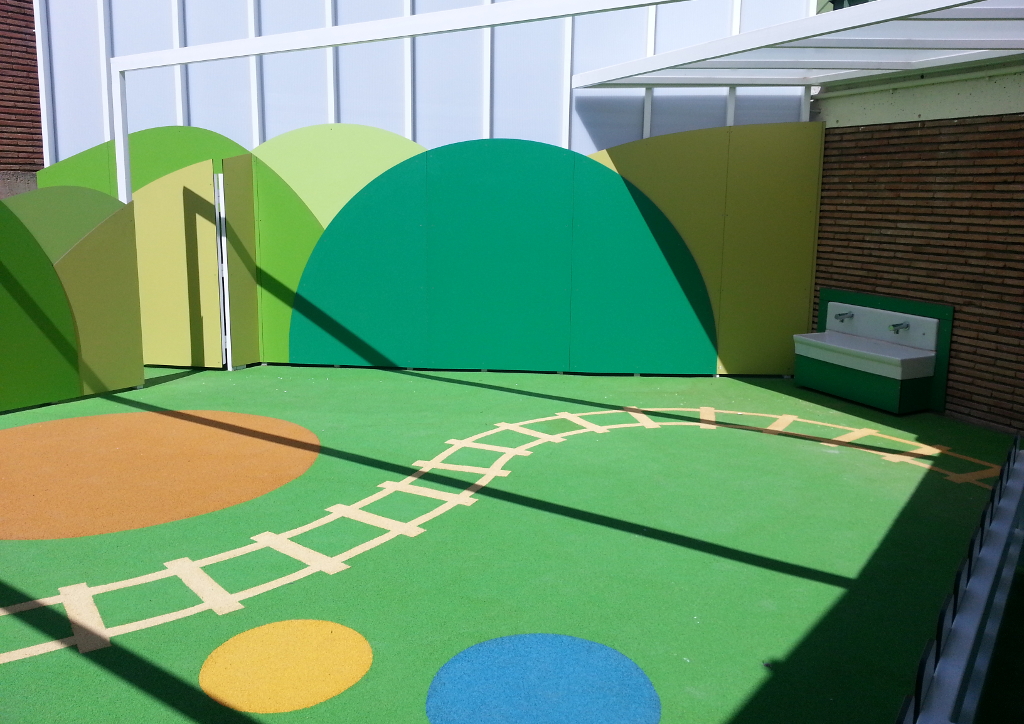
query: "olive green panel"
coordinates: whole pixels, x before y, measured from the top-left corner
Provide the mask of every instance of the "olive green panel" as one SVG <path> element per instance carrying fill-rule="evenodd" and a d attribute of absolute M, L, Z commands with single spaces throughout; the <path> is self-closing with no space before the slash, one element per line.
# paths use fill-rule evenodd
<path fill-rule="evenodd" d="M 326 227 L 342 207 L 363 187 L 386 170 L 411 157 L 423 153 L 425 148 L 399 135 L 377 128 L 353 124 L 325 124 L 301 128 L 277 136 L 256 147 L 252 153 L 269 166 L 293 189 L 314 214 L 322 227 Z"/>
<path fill-rule="evenodd" d="M 191 126 L 169 126 L 148 129 L 129 134 L 129 147 L 133 190 L 137 190 L 170 173 L 204 160 L 213 160 L 216 172 L 220 172 L 223 158 L 245 153 L 246 149 L 228 138 L 212 131 Z M 117 192 L 114 145 L 111 140 L 63 160 L 37 172 L 38 187 L 65 186 L 82 186 L 100 191 L 116 198 Z"/>
<path fill-rule="evenodd" d="M 0 336 L 0 410 L 14 409 L 72 398 L 81 394 L 78 366 L 78 346 L 73 315 L 59 278 L 46 254 L 14 212 L 0 201 Z"/>
<path fill-rule="evenodd" d="M 96 190 L 82 187 L 53 187 L 40 189 L 11 197 L 4 202 L 20 218 L 54 264 L 89 232 L 114 213 L 124 206 L 120 201 Z"/>
<path fill-rule="evenodd" d="M 169 174 L 139 190 L 134 194 L 144 358 L 146 364 L 201 367 L 222 367 L 219 285 L 212 161 L 206 160 Z"/>
<path fill-rule="evenodd" d="M 927 408 L 937 412 L 944 412 L 950 355 L 954 307 L 950 305 L 938 304 L 908 299 L 826 288 L 822 288 L 819 292 L 818 332 L 825 331 L 827 307 L 829 302 L 838 302 L 933 318 L 938 320 L 935 368 L 930 387 Z"/>
<path fill-rule="evenodd" d="M 428 154 L 420 154 L 381 175 L 345 205 L 325 231 L 309 259 L 302 277 L 290 331 L 291 361 L 297 363 L 392 367 L 426 367 L 427 291 L 427 165 Z"/>
<path fill-rule="evenodd" d="M 715 327 L 712 307 L 699 268 L 673 225 L 651 200 L 620 176 L 585 157 L 576 157 L 574 227 L 572 247 L 571 370 L 583 372 L 675 374 L 714 374 L 716 366 Z"/>
<path fill-rule="evenodd" d="M 729 128 L 713 128 L 659 136 L 614 147 L 594 154 L 590 157 L 616 171 L 638 188 L 667 216 L 686 243 L 704 278 L 716 320 L 719 316 L 729 143 Z"/>
<path fill-rule="evenodd" d="M 824 125 L 817 123 L 785 123 L 731 127 L 730 132 L 728 186 L 718 340 L 721 371 L 731 374 L 790 374 L 793 369 L 794 347 L 791 335 L 809 331 L 812 299 Z"/>
<path fill-rule="evenodd" d="M 69 300 L 74 316 L 79 342 L 79 367 L 84 395 L 142 385 L 144 379 L 142 341 L 133 203 L 123 207 L 89 233 L 54 265 Z"/>
<path fill-rule="evenodd" d="M 537 143 L 503 140 L 454 144 L 427 154 L 427 265 L 425 269 L 430 314 L 424 363 L 429 367 L 531 370 L 568 370 L 574 153 Z"/>
<path fill-rule="evenodd" d="M 260 362 L 260 346 L 258 300 L 258 274 L 256 258 L 256 226 L 253 169 L 253 156 L 246 154 L 223 160 L 225 214 L 227 238 L 227 257 L 232 365 L 237 367 Z"/>
<path fill-rule="evenodd" d="M 296 291 L 308 259 L 324 230 L 310 210 L 289 186 L 274 170 L 257 158 L 253 158 L 253 171 L 259 293 L 259 315 L 262 362 L 289 363 L 289 336 Z"/>

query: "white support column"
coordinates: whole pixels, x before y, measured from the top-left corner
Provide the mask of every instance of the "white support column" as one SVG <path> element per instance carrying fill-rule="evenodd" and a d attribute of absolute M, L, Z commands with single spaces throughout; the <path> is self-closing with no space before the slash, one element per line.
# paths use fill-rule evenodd
<path fill-rule="evenodd" d="M 483 51 L 483 60 L 484 64 L 482 98 L 483 96 L 482 121 L 482 137 L 486 139 L 493 138 L 493 50 L 494 28 L 489 27 L 482 30 L 484 34 Z M 494 0 L 483 0 L 483 4 L 491 4 Z"/>
<path fill-rule="evenodd" d="M 218 261 L 218 270 L 220 297 L 220 310 L 222 341 L 222 363 L 229 372 L 233 369 L 231 322 L 230 291 L 228 267 L 226 221 L 224 187 L 224 173 L 218 173 L 214 175 L 215 209 Z"/>
<path fill-rule="evenodd" d="M 657 6 L 648 6 L 647 12 L 646 43 L 646 56 L 650 57 L 654 55 L 656 51 Z M 649 138 L 651 134 L 651 126 L 653 99 L 653 88 L 644 88 L 643 120 L 642 133 L 642 138 Z"/>
<path fill-rule="evenodd" d="M 403 46 L 404 88 L 404 136 L 410 140 L 415 141 L 415 55 L 414 38 L 407 37 L 402 40 Z M 409 17 L 415 13 L 414 0 L 403 0 L 403 17 Z"/>
<path fill-rule="evenodd" d="M 99 53 L 100 57 L 100 93 L 103 109 L 104 142 L 112 139 L 113 132 L 110 61 L 112 54 L 111 19 L 110 0 L 96 0 Z"/>
<path fill-rule="evenodd" d="M 811 86 L 805 86 L 801 95 L 800 118 L 800 122 L 808 122 L 810 119 Z"/>
<path fill-rule="evenodd" d="M 180 64 L 173 66 L 174 76 L 176 124 L 180 126 L 186 126 L 190 124 L 190 115 L 187 66 Z M 185 14 L 185 0 L 171 0 L 172 38 L 172 48 L 181 48 L 187 45 Z"/>
<path fill-rule="evenodd" d="M 262 64 L 262 56 L 255 55 L 248 57 L 250 84 L 252 146 L 254 147 L 262 143 L 265 139 Z M 260 19 L 260 0 L 247 0 L 247 13 L 248 37 L 253 38 L 261 36 Z"/>
<path fill-rule="evenodd" d="M 56 162 L 55 132 L 53 118 L 53 103 L 51 73 L 48 7 L 47 0 L 34 0 L 34 16 L 36 35 L 36 50 L 41 119 L 43 165 L 48 166 Z M 105 69 L 104 73 L 109 75 L 109 69 Z"/>
<path fill-rule="evenodd" d="M 730 29 L 730 34 L 733 36 L 739 35 L 741 31 L 742 7 L 742 0 L 732 0 L 731 6 Z M 731 126 L 735 125 L 737 87 L 728 87 L 726 110 L 726 126 Z"/>
<path fill-rule="evenodd" d="M 338 48 L 334 47 L 324 48 L 325 60 L 327 67 L 326 82 L 327 104 L 327 123 L 340 123 L 340 104 L 337 67 L 338 61 Z M 325 26 L 330 27 L 337 25 L 337 16 L 335 0 L 324 0 L 325 20 Z"/>
<path fill-rule="evenodd" d="M 563 95 L 562 99 L 563 117 L 561 140 L 561 145 L 567 149 L 571 148 L 571 138 L 573 103 L 572 81 L 573 69 L 574 35 L 574 18 L 570 17 L 563 20 L 564 27 L 563 44 Z"/>
<path fill-rule="evenodd" d="M 118 198 L 124 203 L 130 202 L 132 198 L 132 192 L 128 135 L 127 110 L 124 72 L 111 72 L 110 77 L 112 89 L 114 127 L 113 132 Z"/>

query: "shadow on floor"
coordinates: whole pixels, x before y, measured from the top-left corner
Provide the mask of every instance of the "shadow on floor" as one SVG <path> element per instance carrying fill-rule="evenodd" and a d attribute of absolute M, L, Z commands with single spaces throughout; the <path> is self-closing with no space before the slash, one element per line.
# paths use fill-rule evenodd
<path fill-rule="evenodd" d="M 112 641 L 109 647 L 78 655 L 167 706 L 197 724 L 256 724 L 256 720 L 241 712 L 225 707 L 212 699 L 196 685 L 186 681 Z M 12 615 L 51 638 L 60 639 L 67 635 L 69 628 L 68 619 L 47 606 Z M 26 593 L 0 581 L 0 601 L 32 600 Z M 111 721 L 119 718 L 119 714 L 111 712 Z"/>
<path fill-rule="evenodd" d="M 1012 724 L 1024 721 L 1024 690 L 1021 685 L 1024 680 L 1024 565 L 1017 569 L 1007 603 L 985 685 L 974 724 Z"/>
<path fill-rule="evenodd" d="M 950 482 L 938 474 L 927 473 L 866 565 L 842 597 L 783 661 L 773 663 L 769 680 L 752 696 L 731 720 L 731 724 L 893 724 L 904 697 L 913 690 L 918 660 L 927 642 L 933 637 L 937 615 L 951 588 L 956 569 L 963 558 L 987 495 L 983 490 L 962 486 L 957 497 L 950 497 Z"/>

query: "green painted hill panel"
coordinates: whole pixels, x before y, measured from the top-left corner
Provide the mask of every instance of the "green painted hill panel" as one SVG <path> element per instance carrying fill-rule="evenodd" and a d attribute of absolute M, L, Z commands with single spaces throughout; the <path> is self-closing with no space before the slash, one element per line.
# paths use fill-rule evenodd
<path fill-rule="evenodd" d="M 591 159 L 578 157 L 576 164 L 576 196 L 573 237 L 571 371 L 608 372 L 714 374 L 717 360 L 714 314 L 700 270 L 674 226 L 650 199 L 622 178 Z"/>
<path fill-rule="evenodd" d="M 255 194 L 253 171 L 253 158 L 249 153 L 223 160 L 225 214 L 227 238 L 227 253 L 232 363 L 236 367 L 260 362 L 260 337 L 258 305 L 258 283 Z"/>
<path fill-rule="evenodd" d="M 427 366 L 428 280 L 427 228 L 427 154 L 415 156 L 380 176 L 346 204 L 325 231 L 313 251 L 299 285 L 299 299 L 291 321 L 291 361 L 297 363 L 395 367 Z"/>
<path fill-rule="evenodd" d="M 729 152 L 730 128 L 722 127 L 657 136 L 617 146 L 594 154 L 589 157 L 616 171 L 642 191 L 671 221 L 693 255 L 704 277 L 717 320 L 721 285 Z"/>
<path fill-rule="evenodd" d="M 312 211 L 322 227 L 326 227 L 346 203 L 368 183 L 390 168 L 414 156 L 425 152 L 425 148 L 399 135 L 377 128 L 354 124 L 322 124 L 297 129 L 277 136 L 256 147 L 253 154 L 276 171 Z"/>
<path fill-rule="evenodd" d="M 246 153 L 246 149 L 228 138 L 207 129 L 185 126 L 169 126 L 148 129 L 130 134 L 129 139 L 133 190 L 137 190 L 163 176 L 204 160 L 214 160 L 215 172 L 221 172 L 221 159 Z M 81 186 L 100 191 L 116 198 L 117 192 L 114 146 L 113 142 L 109 141 L 70 157 L 37 172 L 38 187 L 65 186 Z"/>
<path fill-rule="evenodd" d="M 79 343 L 79 367 L 84 395 L 139 386 L 144 380 L 142 337 L 134 215 L 134 206 L 130 204 L 122 207 L 85 236 L 55 264 L 55 269 L 67 295 L 75 321 Z"/>
<path fill-rule="evenodd" d="M 3 335 L 0 350 L 0 410 L 7 410 L 72 398 L 81 394 L 78 366 L 78 348 L 73 314 L 59 279 L 46 254 L 14 212 L 0 201 L 0 329 Z"/>
<path fill-rule="evenodd" d="M 427 154 L 427 278 L 429 314 L 425 366 L 444 368 L 539 370 L 567 370 L 569 366 L 569 311 L 572 235 L 574 154 L 541 144 L 507 140 L 455 144 Z"/>
<path fill-rule="evenodd" d="M 262 361 L 284 363 L 289 362 L 289 336 L 296 291 L 308 259 L 324 230 L 310 210 L 283 179 L 272 169 L 258 158 L 254 158 L 252 168 L 254 188 L 257 249 L 257 263 L 259 270 L 259 312 Z"/>
<path fill-rule="evenodd" d="M 715 361 L 713 313 L 699 270 L 674 228 L 640 192 L 629 188 L 616 173 L 564 149 L 526 141 L 492 140 L 453 144 L 413 158 L 379 176 L 345 206 L 324 233 L 303 273 L 297 300 L 308 304 L 312 313 L 301 313 L 297 303 L 291 327 L 291 361 L 298 363 L 479 369 L 565 370 L 711 373 Z"/>
<path fill-rule="evenodd" d="M 5 202 L 26 226 L 54 264 L 86 235 L 102 222 L 124 206 L 120 201 L 96 190 L 83 187 L 61 186 L 39 189 L 9 198 Z"/>

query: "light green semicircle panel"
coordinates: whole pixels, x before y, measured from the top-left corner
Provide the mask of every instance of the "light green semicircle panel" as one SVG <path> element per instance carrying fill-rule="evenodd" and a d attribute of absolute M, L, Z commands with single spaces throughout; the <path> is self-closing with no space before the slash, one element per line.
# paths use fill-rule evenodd
<path fill-rule="evenodd" d="M 205 160 L 213 160 L 216 173 L 220 171 L 222 159 L 248 152 L 245 148 L 221 134 L 201 128 L 185 126 L 168 126 L 148 129 L 130 134 L 129 141 L 133 192 L 166 175 Z M 67 186 L 84 186 L 117 198 L 117 191 L 114 146 L 113 141 L 108 141 L 63 160 L 37 172 L 38 187 Z"/>
<path fill-rule="evenodd" d="M 67 186 L 59 186 L 39 189 L 8 198 L 5 202 L 8 208 L 17 215 L 46 253 L 51 262 L 55 263 L 86 235 L 125 205 L 115 198 L 90 188 Z"/>
<path fill-rule="evenodd" d="M 354 124 L 323 124 L 297 129 L 277 136 L 256 147 L 252 153 L 277 173 L 296 193 L 314 214 L 322 227 L 326 227 L 342 207 L 366 185 L 385 171 L 410 158 L 426 151 L 424 147 L 396 134 L 377 128 Z"/>

